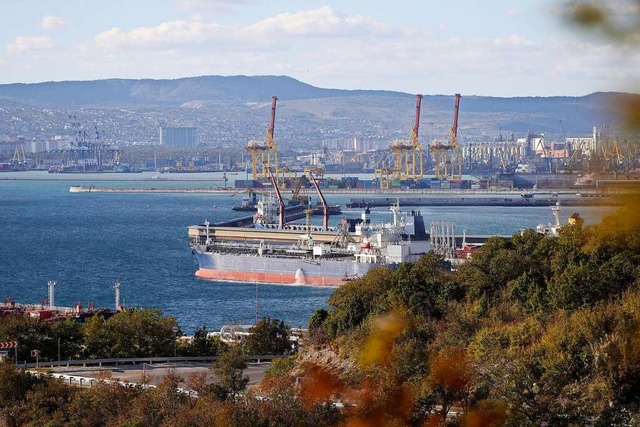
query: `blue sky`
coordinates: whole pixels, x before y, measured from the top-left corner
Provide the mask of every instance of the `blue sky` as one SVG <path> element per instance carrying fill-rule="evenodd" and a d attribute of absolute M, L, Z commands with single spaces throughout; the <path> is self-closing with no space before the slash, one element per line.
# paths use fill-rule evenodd
<path fill-rule="evenodd" d="M 129 78 L 167 79 L 203 75 L 287 75 L 318 87 L 349 89 L 386 89 L 411 93 L 518 96 L 584 95 L 595 91 L 636 90 L 640 61 L 639 48 L 621 48 L 572 28 L 561 20 L 562 0 L 451 0 L 447 1 L 409 0 L 402 1 L 358 0 L 125 0 L 3 0 L 0 9 L 0 83 Z M 609 0 L 618 3 L 638 3 L 631 0 Z"/>

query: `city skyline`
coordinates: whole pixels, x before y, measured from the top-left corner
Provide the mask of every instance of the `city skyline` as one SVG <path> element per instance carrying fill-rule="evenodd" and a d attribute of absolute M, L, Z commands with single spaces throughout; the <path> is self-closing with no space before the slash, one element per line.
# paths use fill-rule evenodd
<path fill-rule="evenodd" d="M 251 0 L 139 0 L 134 3 L 117 0 L 104 7 L 77 0 L 56 4 L 42 0 L 5 3 L 0 23 L 5 30 L 0 37 L 0 84 L 119 78 L 171 79 L 203 75 L 286 75 L 314 86 L 327 88 L 391 90 L 410 93 L 498 96 L 579 96 L 598 91 L 637 91 L 636 70 L 640 68 L 640 54 L 631 47 L 614 46 L 606 40 L 588 36 L 567 23 L 562 16 L 563 0 L 526 0 L 516 3 L 494 0 L 471 4 L 458 0 L 436 4 L 424 4 L 414 1 L 398 3 L 357 0 L 346 2 L 309 0 L 304 2 Z M 637 3 L 614 0 L 618 13 L 637 12 Z"/>

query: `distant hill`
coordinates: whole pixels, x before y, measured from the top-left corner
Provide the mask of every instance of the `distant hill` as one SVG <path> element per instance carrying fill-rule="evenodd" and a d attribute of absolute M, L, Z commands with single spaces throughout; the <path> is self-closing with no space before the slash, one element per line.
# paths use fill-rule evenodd
<path fill-rule="evenodd" d="M 163 116 L 162 122 L 174 125 L 199 125 L 210 116 L 226 117 L 227 122 L 246 120 L 263 129 L 268 115 L 263 111 L 274 95 L 279 96 L 278 119 L 296 122 L 289 131 L 285 126 L 283 133 L 295 140 L 294 129 L 308 128 L 307 142 L 314 140 L 313 129 L 337 129 L 344 135 L 371 137 L 378 134 L 382 137 L 407 134 L 412 125 L 415 108 L 415 94 L 375 90 L 346 90 L 318 88 L 286 76 L 203 76 L 168 80 L 151 80 L 115 79 L 88 81 L 71 81 L 0 85 L 0 104 L 8 107 L 26 105 L 33 109 L 48 108 L 69 111 L 77 109 L 92 110 L 122 108 L 160 112 Z M 520 97 L 506 98 L 462 95 L 460 110 L 460 129 L 463 136 L 492 138 L 503 132 L 512 132 L 518 136 L 529 131 L 574 134 L 590 134 L 592 127 L 613 124 L 616 116 L 615 98 L 636 95 L 613 93 L 595 93 L 579 97 Z M 452 117 L 453 99 L 452 95 L 425 95 L 422 102 L 421 131 L 441 136 L 447 132 Z M 0 133 L 30 132 L 23 129 L 5 128 L 0 123 Z M 114 132 L 121 125 L 114 119 Z M 198 124 L 188 117 L 198 115 Z M 365 129 L 359 135 L 356 129 Z"/>
<path fill-rule="evenodd" d="M 37 103 L 55 106 L 89 105 L 93 106 L 116 105 L 135 105 L 139 104 L 152 105 L 173 106 L 193 101 L 215 101 L 248 102 L 264 101 L 274 95 L 287 99 L 308 99 L 335 96 L 345 96 L 355 91 L 317 88 L 286 76 L 202 76 L 169 80 L 154 80 L 110 79 L 106 80 L 49 82 L 30 84 L 12 84 L 0 85 L 0 98 L 30 103 Z M 374 94 L 380 91 L 365 91 Z"/>

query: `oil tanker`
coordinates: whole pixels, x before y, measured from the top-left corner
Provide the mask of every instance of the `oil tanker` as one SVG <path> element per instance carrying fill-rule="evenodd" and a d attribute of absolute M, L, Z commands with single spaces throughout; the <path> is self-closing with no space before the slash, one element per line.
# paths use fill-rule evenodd
<path fill-rule="evenodd" d="M 275 212 L 285 212 L 283 200 L 275 187 L 281 209 L 277 209 L 271 199 L 260 199 L 253 223 L 246 227 L 238 227 L 236 222 L 194 225 L 188 228 L 192 251 L 197 259 L 199 267 L 195 274 L 199 278 L 222 281 L 327 286 L 337 286 L 362 276 L 376 266 L 394 266 L 406 261 L 413 261 L 429 250 L 430 246 L 426 232 L 423 218 L 419 211 L 400 212 L 398 203 L 390 207 L 393 218 L 389 223 L 371 223 L 368 209 L 363 212 L 360 218 L 350 220 L 344 219 L 335 227 L 328 227 L 329 208 L 316 185 L 324 210 L 323 226 L 310 225 L 310 209 L 305 224 L 287 224 L 282 214 L 275 222 Z"/>

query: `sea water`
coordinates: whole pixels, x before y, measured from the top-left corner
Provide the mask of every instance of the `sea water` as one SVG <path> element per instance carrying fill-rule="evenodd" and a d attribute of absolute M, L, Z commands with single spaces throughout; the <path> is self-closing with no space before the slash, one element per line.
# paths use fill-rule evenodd
<path fill-rule="evenodd" d="M 48 281 L 56 280 L 55 301 L 56 306 L 72 306 L 79 301 L 85 308 L 91 300 L 98 307 L 114 307 L 114 282 L 119 279 L 121 283 L 121 302 L 128 307 L 155 307 L 176 318 L 184 331 L 191 334 L 199 325 L 215 331 L 227 323 L 249 324 L 264 316 L 280 319 L 295 327 L 305 327 L 309 316 L 317 309 L 325 306 L 334 288 L 218 282 L 200 280 L 193 275 L 198 266 L 189 246 L 186 227 L 208 221 L 212 223 L 238 216 L 230 207 L 241 203 L 242 193 L 207 194 L 187 193 L 69 193 L 71 185 L 105 187 L 188 188 L 222 186 L 221 182 L 201 177 L 174 176 L 171 180 L 158 180 L 150 176 L 133 174 L 112 175 L 59 175 L 30 172 L 0 174 L 0 299 L 10 298 L 20 303 L 40 303 L 48 297 Z M 549 207 L 410 207 L 422 211 L 427 227 L 431 221 L 455 222 L 457 234 L 513 234 L 522 229 L 554 221 Z M 562 215 L 565 222 L 568 215 L 577 212 L 589 223 L 597 222 L 606 211 L 600 208 L 586 207 L 570 207 Z M 332 219 L 332 224 L 344 217 L 360 217 L 361 209 L 345 210 L 344 204 L 357 195 L 332 195 L 326 195 L 329 204 L 343 204 L 343 215 Z M 389 209 L 377 208 L 370 213 L 372 221 L 392 221 Z"/>

